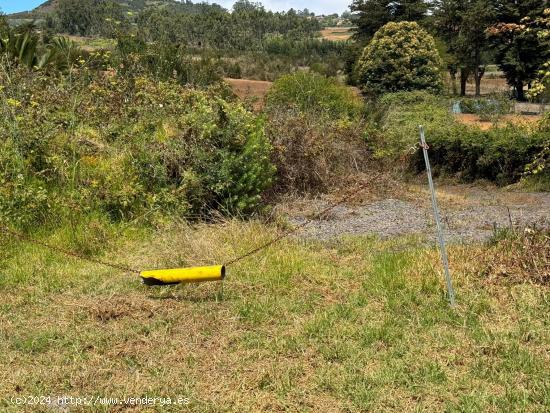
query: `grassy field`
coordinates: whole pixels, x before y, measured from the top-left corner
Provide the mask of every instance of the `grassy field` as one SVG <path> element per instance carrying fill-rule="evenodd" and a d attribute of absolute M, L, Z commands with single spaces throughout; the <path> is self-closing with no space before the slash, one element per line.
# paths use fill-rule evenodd
<path fill-rule="evenodd" d="M 322 38 L 329 40 L 340 41 L 345 41 L 350 39 L 353 34 L 353 28 L 345 27 L 329 27 L 321 30 L 321 34 Z"/>
<path fill-rule="evenodd" d="M 220 283 L 151 289 L 141 285 L 137 277 L 61 256 L 36 246 L 19 244 L 4 239 L 0 267 L 0 411 L 52 411 L 47 406 L 16 406 L 8 400 L 15 396 L 132 397 L 189 397 L 188 406 L 81 406 L 69 411 L 164 411 L 221 412 L 288 411 L 301 412 L 422 411 L 473 412 L 541 412 L 549 409 L 549 288 L 529 283 L 513 283 L 484 270 L 492 246 L 452 246 L 449 255 L 459 303 L 455 311 L 446 304 L 437 250 L 420 246 L 414 237 L 383 241 L 366 237 L 352 237 L 321 243 L 290 239 L 229 268 L 222 295 Z M 142 269 L 223 262 L 276 235 L 276 228 L 256 222 L 231 221 L 212 225 L 173 225 L 157 231 L 125 230 L 124 242 L 109 245 L 105 258 Z M 50 242 L 61 242 L 65 234 L 52 234 Z"/>

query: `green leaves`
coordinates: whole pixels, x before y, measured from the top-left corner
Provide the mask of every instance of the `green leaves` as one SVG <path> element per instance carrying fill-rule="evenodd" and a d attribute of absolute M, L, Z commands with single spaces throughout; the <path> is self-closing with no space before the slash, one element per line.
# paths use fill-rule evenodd
<path fill-rule="evenodd" d="M 268 112 L 280 109 L 286 110 L 293 108 L 304 113 L 312 113 L 335 120 L 345 119 L 356 120 L 360 117 L 363 107 L 362 99 L 347 87 L 338 83 L 335 79 L 302 71 L 280 77 L 273 85 L 267 97 L 267 104 Z"/>
<path fill-rule="evenodd" d="M 226 214 L 247 215 L 259 206 L 261 193 L 271 185 L 274 169 L 270 159 L 271 147 L 265 133 L 263 121 L 237 103 L 227 101 L 212 92 L 200 91 L 178 85 L 174 80 L 168 82 L 156 81 L 148 77 L 129 78 L 103 74 L 93 77 L 84 71 L 74 71 L 70 77 L 44 76 L 39 72 L 16 68 L 9 72 L 10 81 L 0 73 L 0 113 L 12 114 L 0 118 L 0 217 L 23 227 L 30 223 L 39 224 L 47 221 L 50 215 L 74 215 L 74 210 L 103 214 L 115 221 L 127 221 L 155 210 L 156 215 L 168 214 L 183 217 L 211 214 L 216 211 Z"/>
<path fill-rule="evenodd" d="M 433 92 L 441 91 L 442 83 L 439 68 L 442 64 L 433 38 L 415 22 L 392 23 L 387 24 L 377 32 L 372 40 L 365 48 L 358 64 L 359 81 L 366 93 L 377 95 L 388 92 L 420 90 L 427 90 Z"/>

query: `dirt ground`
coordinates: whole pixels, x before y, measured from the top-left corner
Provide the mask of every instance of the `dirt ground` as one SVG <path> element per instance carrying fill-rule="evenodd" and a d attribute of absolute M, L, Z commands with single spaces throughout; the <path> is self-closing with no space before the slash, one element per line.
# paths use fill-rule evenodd
<path fill-rule="evenodd" d="M 225 78 L 224 80 L 230 85 L 236 95 L 243 100 L 253 101 L 253 108 L 258 111 L 261 110 L 264 104 L 264 98 L 271 87 L 272 82 L 266 81 L 239 79 Z"/>
<path fill-rule="evenodd" d="M 543 117 L 539 115 L 506 115 L 500 118 L 498 122 L 484 121 L 480 120 L 478 115 L 472 114 L 456 114 L 455 116 L 459 122 L 469 125 L 474 125 L 479 127 L 480 129 L 485 130 L 491 129 L 492 127 L 499 126 L 503 126 L 508 123 L 512 123 L 518 125 L 526 125 L 538 122 Z"/>
<path fill-rule="evenodd" d="M 494 233 L 494 229 L 507 227 L 524 228 L 534 225 L 538 227 L 550 227 L 550 193 L 530 193 L 511 191 L 490 186 L 442 185 L 437 190 L 443 224 L 447 240 L 454 242 L 486 241 Z M 435 241 L 435 227 L 430 197 L 427 186 L 415 183 L 402 191 L 392 194 L 372 194 L 358 203 L 338 206 L 327 215 L 313 221 L 298 233 L 300 237 L 326 240 L 343 235 L 371 235 L 386 238 L 403 235 L 417 235 L 430 242 Z M 320 197 L 316 199 L 295 199 L 282 204 L 278 207 L 293 225 L 301 224 L 332 203 L 334 199 Z"/>

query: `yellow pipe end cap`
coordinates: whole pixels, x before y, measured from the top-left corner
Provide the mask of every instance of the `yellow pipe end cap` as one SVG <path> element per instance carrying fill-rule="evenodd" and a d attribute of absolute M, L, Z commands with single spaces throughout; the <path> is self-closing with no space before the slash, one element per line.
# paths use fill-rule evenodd
<path fill-rule="evenodd" d="M 143 271 L 140 274 L 145 285 L 167 285 L 183 283 L 194 283 L 214 281 L 219 281 L 225 279 L 225 266 L 221 265 L 217 265 L 215 266 L 193 267 L 189 268 L 171 269 L 167 269 Z"/>

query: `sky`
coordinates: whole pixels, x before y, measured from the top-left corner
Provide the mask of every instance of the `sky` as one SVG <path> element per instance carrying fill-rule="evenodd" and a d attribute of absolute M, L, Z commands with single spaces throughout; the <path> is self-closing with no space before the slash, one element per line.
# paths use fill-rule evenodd
<path fill-rule="evenodd" d="M 292 8 L 301 10 L 307 8 L 311 11 L 320 14 L 342 13 L 348 9 L 349 4 L 351 4 L 352 0 L 265 0 L 259 1 L 268 9 L 279 11 L 287 10 Z M 5 13 L 12 13 L 22 11 L 31 10 L 46 0 L 0 0 L 0 9 Z M 212 0 L 208 2 L 221 4 L 224 7 L 230 9 L 235 0 Z"/>

